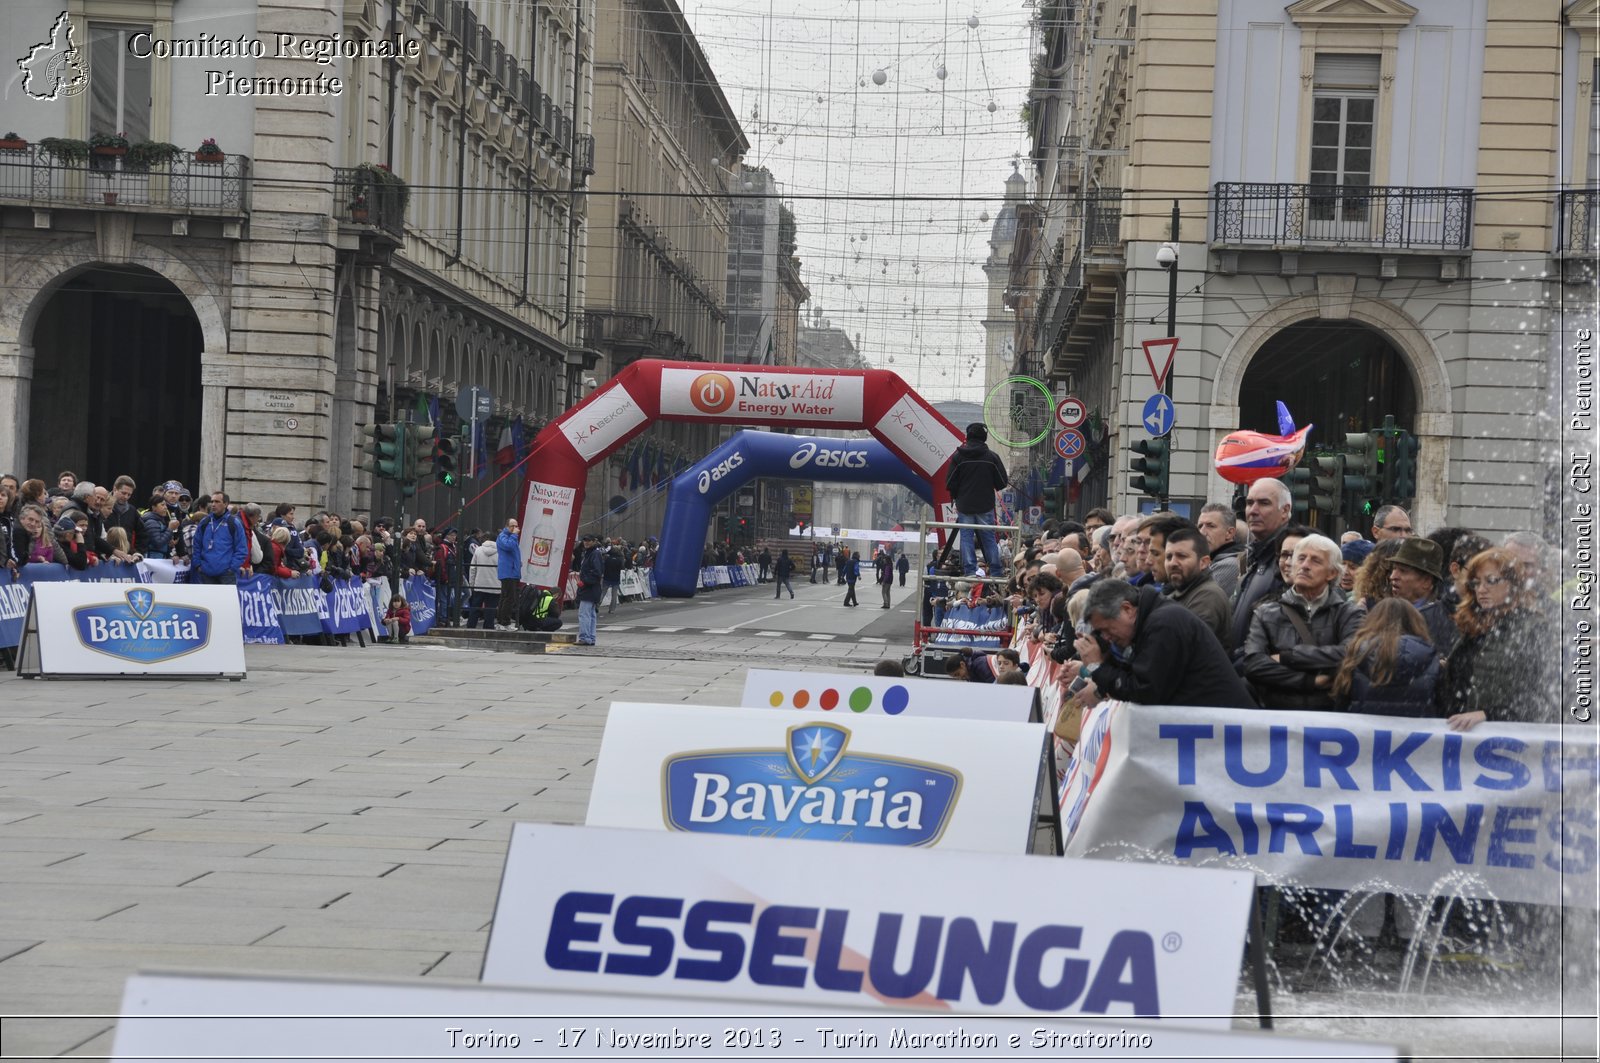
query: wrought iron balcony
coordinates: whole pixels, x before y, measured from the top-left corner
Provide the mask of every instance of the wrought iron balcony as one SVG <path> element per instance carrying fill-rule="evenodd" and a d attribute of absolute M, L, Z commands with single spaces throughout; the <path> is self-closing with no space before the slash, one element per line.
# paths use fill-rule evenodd
<path fill-rule="evenodd" d="M 1596 257 L 1600 252 L 1600 225 L 1597 225 L 1596 209 L 1600 204 L 1600 188 L 1565 189 L 1559 192 L 1557 203 L 1558 214 L 1555 251 L 1560 255 Z"/>
<path fill-rule="evenodd" d="M 1468 249 L 1471 231 L 1473 195 L 1472 189 L 1389 186 L 1292 184 L 1278 183 L 1217 183 L 1213 194 L 1214 245 L 1286 248 L 1318 247 L 1384 250 L 1461 251 Z"/>
<path fill-rule="evenodd" d="M 405 215 L 405 191 L 385 184 L 373 182 L 358 168 L 335 168 L 334 173 L 334 217 L 342 224 L 374 227 L 403 243 Z"/>
<path fill-rule="evenodd" d="M 1093 249 L 1112 248 L 1120 249 L 1120 231 L 1122 190 L 1118 188 L 1104 188 L 1087 196 L 1086 206 L 1087 246 Z"/>
<path fill-rule="evenodd" d="M 189 151 L 147 167 L 127 165 L 127 156 L 111 157 L 92 156 L 82 161 L 63 161 L 36 146 L 0 150 L 0 201 L 24 202 L 37 207 L 82 207 L 149 208 L 156 213 L 214 213 L 233 217 L 247 214 L 249 159 L 241 155 L 222 155 L 218 162 L 197 162 Z"/>
<path fill-rule="evenodd" d="M 611 311 L 587 311 L 584 320 L 584 344 L 589 347 L 602 350 L 649 347 L 653 341 L 654 319 L 651 315 Z"/>

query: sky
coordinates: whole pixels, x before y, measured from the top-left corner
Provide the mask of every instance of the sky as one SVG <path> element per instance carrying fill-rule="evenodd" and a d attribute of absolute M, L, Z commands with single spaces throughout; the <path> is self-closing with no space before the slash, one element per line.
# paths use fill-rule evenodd
<path fill-rule="evenodd" d="M 1020 113 L 1028 91 L 1031 8 L 1016 0 L 812 0 L 680 0 L 681 6 L 750 142 L 745 164 L 767 166 L 796 215 L 802 278 L 827 319 L 856 337 L 869 365 L 896 371 L 930 400 L 983 401 L 982 362 L 987 283 L 981 269 L 1013 159 L 1028 148 Z"/>

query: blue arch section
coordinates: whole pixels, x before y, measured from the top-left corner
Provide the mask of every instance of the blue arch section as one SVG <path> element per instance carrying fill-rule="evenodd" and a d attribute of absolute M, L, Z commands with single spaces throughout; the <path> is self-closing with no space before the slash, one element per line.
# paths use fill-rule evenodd
<path fill-rule="evenodd" d="M 769 477 L 831 482 L 890 483 L 906 487 L 931 506 L 933 500 L 929 481 L 876 440 L 812 437 L 743 429 L 670 483 L 666 500 L 666 510 L 654 572 L 658 593 L 665 597 L 692 598 L 699 584 L 700 561 L 714 507 L 751 479 Z"/>

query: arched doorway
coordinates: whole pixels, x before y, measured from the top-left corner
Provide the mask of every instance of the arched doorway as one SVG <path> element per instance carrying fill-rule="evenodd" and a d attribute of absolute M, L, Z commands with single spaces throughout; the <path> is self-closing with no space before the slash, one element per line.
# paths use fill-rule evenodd
<path fill-rule="evenodd" d="M 34 357 L 28 416 L 28 471 L 53 483 L 57 471 L 70 468 L 82 478 L 109 485 L 118 475 L 130 475 L 137 483 L 141 503 L 162 480 L 177 479 L 192 491 L 217 487 L 198 484 L 201 456 L 201 357 L 204 346 L 202 328 L 190 303 L 172 283 L 152 271 L 136 267 L 97 266 L 81 271 L 59 285 L 39 312 L 31 334 Z"/>
<path fill-rule="evenodd" d="M 1276 432 L 1275 400 L 1283 400 L 1299 425 L 1314 424 L 1307 441 L 1307 453 L 1341 450 L 1345 434 L 1379 428 L 1391 414 L 1397 426 L 1418 433 L 1417 388 L 1402 353 L 1380 332 L 1354 320 L 1307 319 L 1284 327 L 1267 339 L 1245 370 L 1239 392 L 1239 427 Z M 1338 514 L 1319 514 L 1322 530 L 1336 532 L 1349 528 L 1367 530 L 1359 499 L 1346 497 Z"/>

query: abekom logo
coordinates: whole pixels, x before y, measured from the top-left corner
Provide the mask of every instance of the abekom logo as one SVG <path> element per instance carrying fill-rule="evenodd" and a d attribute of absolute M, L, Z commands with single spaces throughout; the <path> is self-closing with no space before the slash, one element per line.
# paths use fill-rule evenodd
<path fill-rule="evenodd" d="M 942 837 L 959 799 L 962 773 L 948 766 L 882 754 L 847 752 L 852 731 L 835 723 L 809 723 L 789 727 L 784 748 L 715 750 L 671 756 L 663 766 L 664 818 L 669 829 L 690 832 L 801 838 L 905 846 L 931 846 Z"/>
<path fill-rule="evenodd" d="M 699 375 L 691 385 L 690 399 L 695 408 L 707 414 L 719 414 L 731 408 L 735 398 L 735 386 L 729 377 L 721 373 L 710 372 Z"/>
<path fill-rule="evenodd" d="M 125 602 L 81 607 L 72 610 L 73 623 L 81 642 L 85 647 L 125 661 L 147 664 L 164 662 L 203 649 L 209 642 L 212 615 L 206 609 L 157 603 L 153 590 L 140 587 L 126 591 Z"/>

